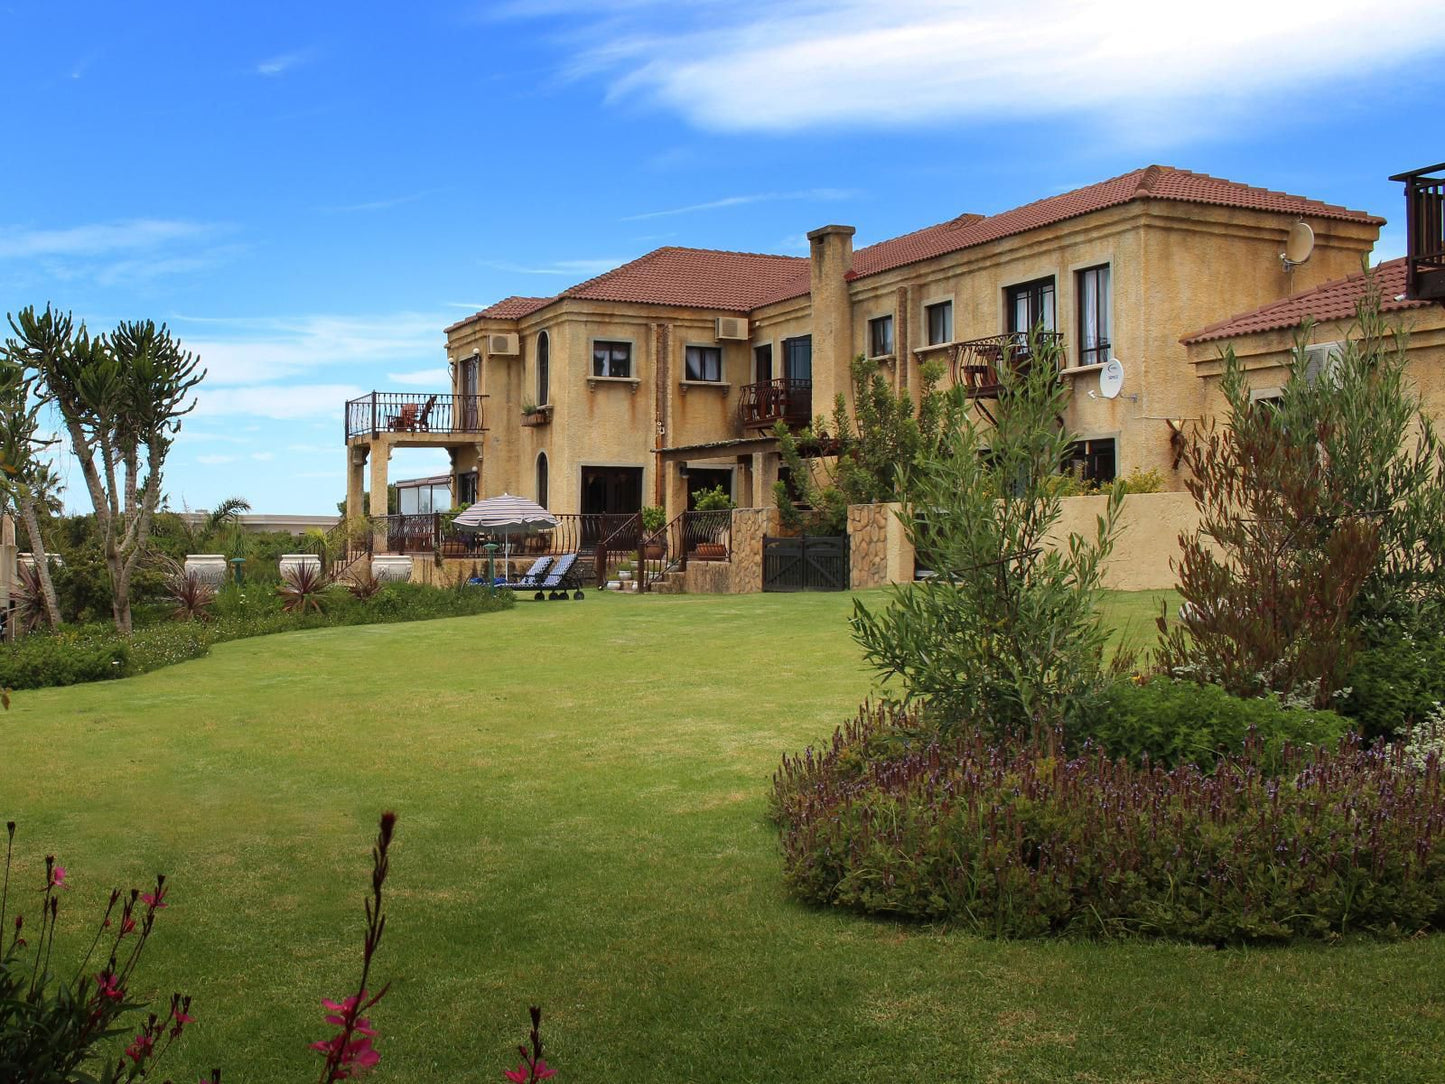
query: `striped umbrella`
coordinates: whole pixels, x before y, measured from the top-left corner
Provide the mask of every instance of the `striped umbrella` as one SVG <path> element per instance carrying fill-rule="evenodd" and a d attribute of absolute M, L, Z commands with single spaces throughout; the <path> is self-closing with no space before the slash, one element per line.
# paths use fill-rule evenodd
<path fill-rule="evenodd" d="M 476 502 L 456 517 L 452 525 L 461 532 L 502 535 L 506 542 L 506 555 L 509 556 L 510 538 L 515 534 L 526 536 L 555 527 L 558 522 L 555 516 L 534 501 L 506 493 Z"/>

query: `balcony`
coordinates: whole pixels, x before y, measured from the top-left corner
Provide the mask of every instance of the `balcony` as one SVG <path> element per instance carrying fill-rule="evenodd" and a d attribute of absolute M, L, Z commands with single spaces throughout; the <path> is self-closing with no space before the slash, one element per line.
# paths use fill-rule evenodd
<path fill-rule="evenodd" d="M 998 398 L 1001 387 L 1000 371 L 1006 366 L 1020 376 L 1028 371 L 1034 359 L 1029 334 L 1017 332 L 920 348 L 913 353 L 922 361 L 933 355 L 941 355 L 947 359 L 956 385 L 963 388 L 967 397 L 977 399 Z M 1063 336 L 1059 333 L 1040 333 L 1032 337 L 1036 346 L 1058 346 L 1062 350 Z"/>
<path fill-rule="evenodd" d="M 770 428 L 781 420 L 792 428 L 802 428 L 812 421 L 812 407 L 811 380 L 790 379 L 784 378 L 740 386 L 738 413 L 741 424 L 746 429 Z"/>
<path fill-rule="evenodd" d="M 480 434 L 483 430 L 482 395 L 421 394 L 374 391 L 345 403 L 345 439 L 384 434 L 403 434 L 416 438 L 413 443 L 426 443 L 429 439 L 454 434 Z"/>
<path fill-rule="evenodd" d="M 1406 207 L 1407 262 L 1406 296 L 1413 300 L 1445 300 L 1445 174 L 1445 162 L 1433 166 L 1396 175 L 1389 179 L 1405 183 Z"/>

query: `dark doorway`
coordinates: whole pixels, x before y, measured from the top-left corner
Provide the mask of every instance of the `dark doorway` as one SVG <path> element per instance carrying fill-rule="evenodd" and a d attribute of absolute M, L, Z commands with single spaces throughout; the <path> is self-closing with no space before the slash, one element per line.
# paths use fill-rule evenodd
<path fill-rule="evenodd" d="M 639 467 L 597 467 L 583 466 L 581 470 L 582 492 L 581 512 L 586 515 L 611 514 L 630 514 L 640 512 L 642 505 L 642 483 L 643 469 Z"/>
<path fill-rule="evenodd" d="M 687 476 L 687 506 L 689 510 L 695 509 L 698 492 L 721 486 L 731 499 L 736 499 L 733 490 L 733 471 L 729 469 L 697 468 L 690 467 Z"/>

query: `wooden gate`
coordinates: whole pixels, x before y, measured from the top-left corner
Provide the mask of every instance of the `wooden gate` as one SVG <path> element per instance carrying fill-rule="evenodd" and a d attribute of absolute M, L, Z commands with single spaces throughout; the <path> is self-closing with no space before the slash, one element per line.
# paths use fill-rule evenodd
<path fill-rule="evenodd" d="M 848 540 L 846 536 L 765 537 L 763 541 L 763 591 L 847 590 L 849 585 L 849 559 Z"/>

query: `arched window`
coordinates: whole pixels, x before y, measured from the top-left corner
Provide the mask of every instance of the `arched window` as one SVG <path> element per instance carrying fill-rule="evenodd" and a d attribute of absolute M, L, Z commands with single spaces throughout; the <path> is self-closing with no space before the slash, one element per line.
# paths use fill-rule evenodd
<path fill-rule="evenodd" d="M 546 452 L 538 453 L 536 468 L 537 496 L 537 503 L 544 507 L 548 507 L 548 462 Z"/>
<path fill-rule="evenodd" d="M 537 366 L 537 405 L 542 406 L 549 404 L 549 335 L 544 331 L 539 333 L 537 340 L 536 352 Z"/>

